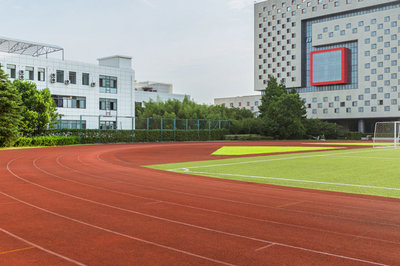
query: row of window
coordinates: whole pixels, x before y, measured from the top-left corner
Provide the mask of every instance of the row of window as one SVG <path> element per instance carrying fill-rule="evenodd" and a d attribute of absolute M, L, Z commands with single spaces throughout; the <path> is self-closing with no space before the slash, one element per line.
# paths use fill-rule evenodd
<path fill-rule="evenodd" d="M 60 120 L 54 125 L 56 129 L 59 129 L 60 127 L 63 129 L 86 129 L 86 120 Z M 115 121 L 100 121 L 100 129 L 105 130 L 117 129 L 117 122 Z"/>
<path fill-rule="evenodd" d="M 360 94 L 362 95 L 358 95 L 358 100 L 364 100 L 364 95 Z M 349 96 L 346 96 L 346 101 L 351 101 L 352 99 L 351 95 L 347 95 Z M 340 97 L 335 95 L 334 100 L 336 102 L 340 101 Z M 373 93 L 375 94 L 371 94 L 371 99 L 375 99 L 377 98 L 377 94 Z M 384 96 L 384 98 L 390 98 L 390 93 L 385 93 Z M 317 98 L 313 96 L 312 100 L 313 104 L 317 102 Z M 397 87 L 395 86 L 394 86 L 390 89 L 394 92 L 397 91 Z M 323 102 L 328 102 L 328 97 L 323 97 Z M 383 88 L 379 88 L 378 92 L 383 92 Z M 400 93 L 398 93 L 398 98 L 400 98 Z M 305 100 L 307 99 L 303 98 L 303 102 L 307 101 Z M 367 93 L 369 93 L 370 92 L 369 87 Z"/>
<path fill-rule="evenodd" d="M 374 106 L 370 108 L 370 112 L 377 112 L 377 107 Z M 390 106 L 385 106 L 384 109 L 384 111 L 389 112 L 391 110 Z M 359 107 L 357 108 L 358 112 L 364 112 L 365 108 L 363 107 Z M 335 114 L 340 113 L 340 109 L 338 108 L 336 108 L 333 110 Z M 350 113 L 352 112 L 352 108 L 348 107 L 347 109 L 346 107 L 346 113 Z M 327 109 L 323 109 L 322 113 L 324 114 L 328 114 L 329 112 L 329 110 Z M 312 114 L 317 114 L 317 109 L 312 109 Z M 400 106 L 396 109 L 399 111 L 400 111 Z"/>
<path fill-rule="evenodd" d="M 398 101 L 397 99 L 391 99 L 390 103 L 393 105 L 397 105 Z M 369 106 L 371 105 L 371 101 L 370 100 L 366 100 L 365 102 L 364 100 L 364 106 Z M 351 106 L 355 107 L 358 106 L 358 101 L 353 101 L 351 104 Z M 384 101 L 382 100 L 377 100 L 377 105 L 384 105 Z M 340 102 L 340 107 L 346 107 L 346 102 Z M 318 103 L 317 108 L 323 108 L 323 107 L 322 103 Z M 329 107 L 334 107 L 334 103 L 332 101 L 330 104 L 329 102 Z M 307 107 L 310 108 L 311 108 L 311 104 L 308 104 Z M 388 98 L 390 97 L 386 97 L 384 98 Z"/>
<path fill-rule="evenodd" d="M 86 97 L 70 96 L 56 95 L 52 95 L 52 97 L 58 108 L 71 108 L 86 109 Z M 117 109 L 117 99 L 100 98 L 99 101 L 99 110 L 116 111 Z"/>
<path fill-rule="evenodd" d="M 254 103 L 255 106 L 258 106 L 259 104 L 258 100 L 257 102 L 256 100 Z M 240 108 L 242 106 L 242 102 L 239 102 L 238 105 Z M 230 103 L 230 107 L 234 107 L 234 103 Z M 247 105 L 248 106 L 250 106 L 250 102 L 248 100 Z"/>
<path fill-rule="evenodd" d="M 62 108 L 71 108 L 86 109 L 86 97 L 68 96 L 56 95 L 52 95 L 52 97 L 57 107 Z"/>
<path fill-rule="evenodd" d="M 35 72 L 34 67 L 27 66 L 23 69 L 19 70 L 17 78 L 16 65 L 12 64 L 7 64 L 6 69 L 6 73 L 8 74 L 9 78 L 33 81 L 35 80 Z M 99 82 L 100 92 L 105 93 L 110 93 L 117 94 L 117 77 L 101 75 L 99 77 Z M 56 70 L 56 73 L 50 76 L 51 82 L 64 83 L 66 82 L 64 70 Z M 46 72 L 45 68 L 38 67 L 37 72 L 36 81 L 45 81 Z M 72 71 L 68 71 L 68 82 L 71 84 L 77 84 L 77 72 Z M 82 85 L 90 86 L 90 77 L 89 73 L 82 73 L 81 79 Z"/>

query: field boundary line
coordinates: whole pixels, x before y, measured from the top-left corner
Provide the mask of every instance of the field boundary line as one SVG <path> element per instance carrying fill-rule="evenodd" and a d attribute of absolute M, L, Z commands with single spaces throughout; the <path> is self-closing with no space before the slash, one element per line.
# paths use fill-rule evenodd
<path fill-rule="evenodd" d="M 313 181 L 309 180 L 291 179 L 287 178 L 269 177 L 258 176 L 244 175 L 239 174 L 219 173 L 214 173 L 206 172 L 192 171 L 188 170 L 190 171 L 184 171 L 184 173 L 204 174 L 211 175 L 222 175 L 233 176 L 244 177 L 262 179 L 266 179 L 279 180 L 296 182 L 313 183 L 319 184 L 336 185 L 345 186 L 360 187 L 378 189 L 393 190 L 400 191 L 400 188 L 376 187 L 378 186 L 357 185 L 355 184 L 335 183 L 331 182 Z"/>
<path fill-rule="evenodd" d="M 138 196 L 134 194 L 122 192 L 92 185 L 66 179 L 55 174 L 50 173 L 44 170 L 37 166 L 36 162 L 38 159 L 33 162 L 35 167 L 35 168 L 47 174 L 63 180 L 68 181 L 101 190 L 122 195 L 131 197 L 144 199 L 153 201 L 145 204 L 145 205 L 150 204 L 160 203 L 192 209 L 199 210 L 206 212 L 215 213 L 221 215 L 230 216 L 243 219 L 254 221 L 280 225 L 297 228 L 300 228 L 313 231 L 324 232 L 338 235 L 342 235 L 356 237 L 360 237 L 359 235 L 355 235 L 351 234 L 338 232 L 299 225 L 280 222 L 274 221 L 275 220 L 262 219 L 251 217 L 234 214 L 205 208 L 182 204 L 169 201 L 160 200 L 152 198 Z M 400 245 L 400 242 L 396 242 L 382 239 L 366 237 L 362 237 L 360 238 Z M 57 157 L 57 162 L 59 163 L 58 159 L 61 157 Z"/>
<path fill-rule="evenodd" d="M 254 163 L 272 161 L 288 160 L 293 159 L 299 159 L 317 157 L 333 156 L 343 154 L 361 153 L 370 152 L 369 150 L 366 151 L 364 150 L 361 151 L 353 152 L 338 153 L 330 154 L 322 154 L 306 156 L 284 157 L 286 158 L 276 158 L 250 161 L 238 162 L 227 163 L 221 164 L 215 164 L 207 165 L 193 166 L 182 168 L 165 169 L 167 170 L 165 171 L 175 172 L 181 169 L 205 168 L 210 167 L 225 166 L 230 165 L 234 165 L 250 163 Z M 247 157 L 243 157 L 241 158 L 245 158 Z"/>

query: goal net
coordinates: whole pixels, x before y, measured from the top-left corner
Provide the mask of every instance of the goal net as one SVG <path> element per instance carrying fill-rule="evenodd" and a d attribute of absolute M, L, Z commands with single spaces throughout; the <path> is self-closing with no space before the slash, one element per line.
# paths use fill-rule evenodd
<path fill-rule="evenodd" d="M 393 122 L 377 122 L 375 125 L 374 135 L 373 140 L 373 147 L 376 148 L 395 148 L 399 146 L 399 140 L 400 122 L 396 121 L 391 121 Z"/>

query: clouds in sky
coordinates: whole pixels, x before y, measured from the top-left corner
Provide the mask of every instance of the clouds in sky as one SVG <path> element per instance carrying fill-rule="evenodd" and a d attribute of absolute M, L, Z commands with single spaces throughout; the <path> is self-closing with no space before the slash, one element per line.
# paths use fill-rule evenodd
<path fill-rule="evenodd" d="M 66 59 L 95 63 L 97 58 L 115 54 L 122 54 L 132 56 L 137 81 L 150 80 L 173 83 L 175 93 L 189 94 L 198 102 L 212 103 L 214 97 L 218 97 L 254 94 L 253 81 L 253 0 L 134 0 L 87 0 L 83 1 L 75 0 L 64 1 L 54 0 L 20 0 L 17 8 L 12 0 L 2 0 L 2 28 L 0 35 L 16 38 L 59 45 L 65 48 Z"/>

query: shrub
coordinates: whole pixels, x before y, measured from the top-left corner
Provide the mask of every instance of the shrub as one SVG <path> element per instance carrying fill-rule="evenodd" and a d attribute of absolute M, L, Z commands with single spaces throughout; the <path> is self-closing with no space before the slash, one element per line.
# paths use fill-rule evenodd
<path fill-rule="evenodd" d="M 81 143 L 79 137 L 73 136 L 68 137 L 60 136 L 41 136 L 37 137 L 20 137 L 13 146 L 17 147 L 38 146 L 58 146 L 69 145 L 77 144 Z"/>
<path fill-rule="evenodd" d="M 266 136 L 254 134 L 239 134 L 235 135 L 227 135 L 225 136 L 225 140 L 238 140 L 242 141 L 251 140 L 273 140 L 274 138 L 270 136 Z"/>

